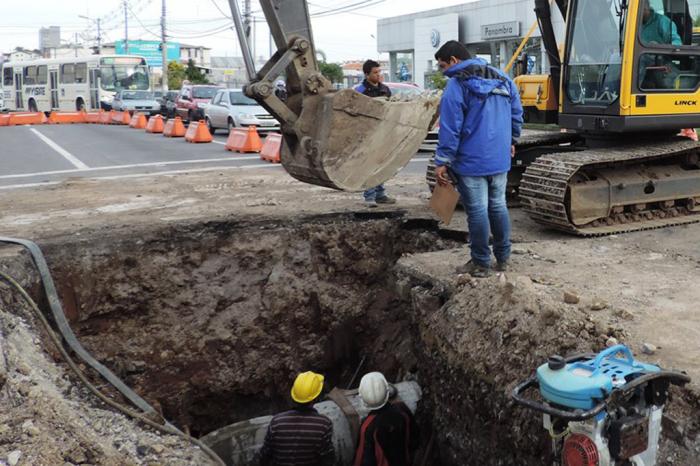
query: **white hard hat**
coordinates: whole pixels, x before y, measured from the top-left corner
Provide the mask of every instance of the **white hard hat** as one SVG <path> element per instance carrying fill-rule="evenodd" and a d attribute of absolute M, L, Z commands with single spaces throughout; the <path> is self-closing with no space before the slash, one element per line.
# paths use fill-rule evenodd
<path fill-rule="evenodd" d="M 364 405 L 371 410 L 379 409 L 385 405 L 389 398 L 389 385 L 382 373 L 378 372 L 371 372 L 364 375 L 361 379 L 358 392 Z"/>

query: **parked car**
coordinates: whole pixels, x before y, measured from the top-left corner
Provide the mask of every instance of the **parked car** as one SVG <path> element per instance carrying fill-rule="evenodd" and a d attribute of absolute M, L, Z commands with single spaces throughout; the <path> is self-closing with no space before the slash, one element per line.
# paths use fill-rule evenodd
<path fill-rule="evenodd" d="M 424 92 L 424 90 L 414 83 L 405 83 L 385 82 L 384 84 L 390 88 L 392 95 L 411 96 L 418 95 Z M 420 148 L 420 151 L 429 152 L 435 152 L 438 144 L 439 118 L 432 129 L 428 133 L 423 143 Z"/>
<path fill-rule="evenodd" d="M 179 94 L 179 91 L 175 90 L 164 92 L 164 94 L 158 100 L 160 104 L 160 113 L 165 117 L 169 118 L 173 118 L 176 114 L 175 107 L 176 109 L 176 100 Z"/>
<path fill-rule="evenodd" d="M 149 91 L 129 90 L 121 90 L 115 94 L 115 96 L 112 102 L 112 109 L 117 111 L 142 112 L 152 115 L 159 113 L 160 109 L 160 105 L 156 100 L 153 93 Z"/>
<path fill-rule="evenodd" d="M 220 89 L 215 95 L 210 104 L 205 107 L 205 119 L 211 133 L 213 133 L 218 129 L 226 128 L 230 131 L 234 127 L 246 127 L 255 125 L 259 131 L 266 132 L 280 129 L 279 122 L 254 100 L 246 96 L 241 89 Z"/>
<path fill-rule="evenodd" d="M 204 114 L 203 109 L 215 95 L 220 88 L 219 86 L 209 85 L 199 85 L 185 84 L 182 87 L 176 101 L 176 115 L 187 121 L 198 120 L 204 118 Z"/>

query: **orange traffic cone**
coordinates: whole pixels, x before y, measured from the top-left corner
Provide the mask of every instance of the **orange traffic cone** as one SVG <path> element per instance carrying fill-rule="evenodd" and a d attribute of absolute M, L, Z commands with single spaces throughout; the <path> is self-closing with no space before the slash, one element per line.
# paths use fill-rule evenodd
<path fill-rule="evenodd" d="M 163 131 L 163 136 L 168 137 L 182 137 L 185 135 L 186 131 L 185 127 L 180 117 L 175 117 L 168 120 L 165 125 Z"/>
<path fill-rule="evenodd" d="M 112 119 L 112 116 L 114 112 L 110 110 L 109 112 L 103 112 L 101 113 L 99 123 L 104 124 L 110 124 Z"/>
<path fill-rule="evenodd" d="M 151 117 L 148 122 L 146 128 L 146 133 L 163 133 L 164 127 L 163 120 L 161 115 L 156 115 Z"/>
<path fill-rule="evenodd" d="M 247 129 L 237 128 L 232 129 L 227 140 L 226 149 L 230 151 L 241 152 L 260 152 L 262 147 L 262 143 L 255 126 L 249 126 Z"/>
<path fill-rule="evenodd" d="M 682 129 L 678 135 L 681 136 L 686 137 L 692 140 L 697 142 L 698 140 L 698 135 L 695 129 L 693 128 L 685 128 L 687 129 Z"/>
<path fill-rule="evenodd" d="M 123 113 L 120 121 L 119 124 L 128 125 L 130 125 L 131 119 L 131 117 L 128 111 L 124 111 Z"/>
<path fill-rule="evenodd" d="M 145 129 L 147 125 L 147 121 L 146 116 L 142 113 L 137 113 L 139 114 L 134 114 L 129 125 L 129 127 L 136 129 Z"/>
<path fill-rule="evenodd" d="M 268 161 L 274 163 L 280 163 L 281 161 L 280 155 L 281 149 L 282 139 L 282 135 L 278 133 L 269 133 L 265 139 L 260 152 L 260 159 Z"/>
<path fill-rule="evenodd" d="M 213 138 L 204 120 L 200 120 L 199 122 L 190 122 L 189 126 L 185 135 L 185 139 L 187 142 L 198 143 L 207 143 L 212 142 Z"/>

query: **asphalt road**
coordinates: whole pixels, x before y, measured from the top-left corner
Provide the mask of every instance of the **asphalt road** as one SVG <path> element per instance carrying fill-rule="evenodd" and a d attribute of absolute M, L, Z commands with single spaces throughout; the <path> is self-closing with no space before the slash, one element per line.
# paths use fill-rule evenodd
<path fill-rule="evenodd" d="M 256 168 L 267 169 L 284 173 L 284 169 L 278 164 L 273 164 L 260 160 L 258 154 L 240 154 L 226 151 L 224 147 L 228 133 L 219 131 L 215 134 L 213 143 L 194 144 L 185 142 L 183 138 L 169 138 L 122 126 L 76 124 L 78 125 L 47 125 L 4 127 L 0 128 L 0 190 L 5 190 L 59 183 L 68 179 L 83 178 L 97 179 L 104 178 L 114 179 L 129 178 L 146 174 L 161 175 L 218 169 L 243 170 Z M 424 173 L 429 154 L 420 152 L 398 175 Z"/>

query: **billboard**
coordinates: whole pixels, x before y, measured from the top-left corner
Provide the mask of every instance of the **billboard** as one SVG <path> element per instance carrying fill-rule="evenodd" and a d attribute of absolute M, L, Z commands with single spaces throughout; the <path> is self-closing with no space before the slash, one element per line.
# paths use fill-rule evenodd
<path fill-rule="evenodd" d="M 149 66 L 154 67 L 162 67 L 162 53 L 160 47 L 162 42 L 158 41 L 134 40 L 128 40 L 128 55 L 134 55 L 143 56 L 146 60 Z M 174 60 L 179 62 L 180 56 L 180 43 L 167 42 L 167 60 L 172 61 Z M 126 54 L 124 40 L 119 40 L 115 42 L 115 53 L 121 55 Z"/>

